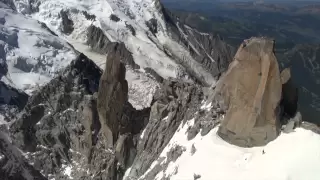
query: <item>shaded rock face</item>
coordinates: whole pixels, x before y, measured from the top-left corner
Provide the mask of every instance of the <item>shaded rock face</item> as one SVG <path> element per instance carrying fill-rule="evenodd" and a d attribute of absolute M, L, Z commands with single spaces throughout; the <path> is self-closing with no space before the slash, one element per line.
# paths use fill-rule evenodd
<path fill-rule="evenodd" d="M 218 134 L 225 140 L 236 145 L 245 147 L 260 146 L 264 145 L 273 140 L 278 136 L 280 128 L 280 122 L 279 118 L 280 112 L 279 104 L 281 99 L 282 86 L 278 64 L 275 56 L 273 52 L 274 44 L 273 40 L 265 38 L 251 38 L 243 43 L 239 48 L 234 58 L 234 61 L 230 64 L 229 69 L 216 87 L 217 97 L 221 97 L 227 108 L 225 117 L 219 129 Z"/>
<path fill-rule="evenodd" d="M 161 77 L 156 71 L 152 69 L 147 67 L 148 68 L 144 68 L 146 74 L 147 73 L 148 74 L 156 80 L 157 82 L 162 83 L 164 80 L 165 79 Z"/>
<path fill-rule="evenodd" d="M 293 83 L 291 76 L 290 68 L 286 68 L 281 72 L 282 90 L 282 96 L 281 105 L 284 115 L 290 117 L 290 118 L 294 117 L 297 112 L 298 108 L 298 90 Z"/>
<path fill-rule="evenodd" d="M 123 42 L 110 42 L 107 46 L 106 52 L 104 53 L 109 54 L 113 54 L 117 57 L 114 58 L 120 59 L 120 60 L 123 64 L 128 65 L 134 69 L 140 69 L 140 66 L 136 64 L 133 57 L 131 52 L 128 50 Z"/>
<path fill-rule="evenodd" d="M 320 88 L 319 84 L 320 74 L 320 46 L 315 44 L 304 44 L 302 45 L 298 45 L 289 51 L 284 54 L 284 61 L 288 63 L 286 63 L 285 67 L 290 67 L 292 83 L 298 88 L 298 97 L 299 95 L 298 104 L 298 110 L 302 115 L 304 121 L 306 121 L 320 125 L 320 119 L 319 121 L 320 111 Z"/>
<path fill-rule="evenodd" d="M 13 1 L 11 0 L 2 0 L 2 2 L 8 6 L 10 8 L 16 11 L 16 8 Z"/>
<path fill-rule="evenodd" d="M 118 60 L 119 58 L 121 62 L 132 67 L 134 69 L 138 69 L 141 67 L 140 66 L 136 64 L 133 57 L 131 52 L 128 50 L 123 42 L 111 42 L 103 32 L 101 29 L 92 25 L 87 29 L 88 37 L 87 44 L 95 51 L 102 54 L 110 54 L 110 53 L 115 55 Z"/>
<path fill-rule="evenodd" d="M 137 143 L 135 139 L 148 122 L 150 112 L 150 108 L 144 109 L 139 111 L 135 110 L 127 100 L 127 93 L 125 77 L 125 69 L 122 63 L 120 66 L 120 60 L 111 59 L 107 64 L 106 72 L 102 77 L 102 72 L 98 66 L 92 61 L 81 54 L 75 61 L 50 82 L 29 98 L 29 100 L 23 111 L 18 116 L 16 121 L 10 127 L 10 134 L 14 143 L 5 143 L 13 147 L 21 149 L 24 153 L 24 158 L 20 158 L 21 154 L 10 154 L 9 150 L 5 148 L 0 150 L 0 155 L 4 154 L 6 160 L 0 160 L 0 163 L 12 163 L 12 166 L 0 166 L 3 167 L 18 167 L 29 168 L 47 179 L 55 178 L 58 179 L 99 179 L 108 180 L 121 179 L 126 168 L 130 166 L 136 154 L 136 149 Z M 106 105 L 112 109 L 115 114 L 107 117 L 116 117 L 118 121 L 112 124 L 113 132 L 117 131 L 116 135 L 106 136 L 104 129 L 106 124 L 110 125 L 110 121 L 100 120 L 98 111 L 104 108 L 100 106 L 106 101 L 101 101 L 101 95 L 110 90 L 113 94 Z M 0 171 L 1 177 L 7 177 L 11 174 L 20 178 L 19 174 L 21 168 L 11 169 L 4 168 Z M 113 147 L 105 146 L 111 137 L 112 139 L 116 136 Z M 98 94 L 100 79 L 101 75 L 102 89 Z M 65 173 L 70 168 L 71 174 Z M 16 159 L 22 159 L 16 164 Z M 105 82 L 111 82 L 111 84 L 105 84 Z M 37 178 L 37 174 L 31 177 Z M 111 76 L 106 77 L 106 73 Z M 102 96 L 107 101 L 106 96 Z M 109 58 L 115 57 L 110 55 Z M 30 164 L 24 165 L 25 162 Z"/>
<path fill-rule="evenodd" d="M 9 86 L 1 81 L 0 82 L 0 106 L 7 105 L 16 107 L 20 110 L 22 110 L 26 104 L 29 96 L 25 93 L 21 91 Z"/>
<path fill-rule="evenodd" d="M 115 54 L 108 54 L 106 63 L 105 70 L 100 80 L 100 85 L 98 93 L 97 110 L 98 108 L 99 117 L 103 132 L 105 137 L 107 137 L 107 141 L 108 147 L 113 147 L 114 143 L 117 141 L 119 133 L 119 124 L 124 103 L 128 98 L 128 84 L 125 78 L 125 66 L 120 61 Z"/>
<path fill-rule="evenodd" d="M 91 25 L 87 30 L 87 43 L 92 49 L 93 50 L 99 53 L 105 54 L 105 53 L 107 50 L 107 45 L 111 42 L 104 33 L 101 29 L 93 25 Z"/>
<path fill-rule="evenodd" d="M 19 150 L 18 148 L 12 145 L 9 139 L 5 133 L 1 131 L 0 132 L 0 156 L 5 156 L 2 158 L 0 158 L 0 176 L 2 180 L 28 180 L 32 178 L 32 179 L 39 180 L 45 180 L 48 179 L 44 177 L 40 172 L 36 170 L 29 164 L 27 160 Z"/>
<path fill-rule="evenodd" d="M 203 98 L 203 95 L 200 87 L 187 83 L 164 80 L 161 88 L 154 94 L 154 101 L 151 109 L 149 121 L 137 146 L 137 155 L 131 167 L 128 177 L 132 179 L 136 179 L 146 172 L 146 170 L 150 167 L 151 163 L 157 159 L 174 134 L 181 123 L 193 118 L 195 113 L 198 109 L 199 105 Z M 160 165 L 143 178 L 146 179 L 154 179 L 157 173 L 161 171 Z M 174 154 L 172 157 L 176 157 Z"/>
<path fill-rule="evenodd" d="M 125 22 L 126 26 L 131 32 L 131 33 L 134 37 L 136 35 L 136 31 L 132 25 L 127 23 L 128 22 Z"/>
<path fill-rule="evenodd" d="M 96 20 L 96 16 L 88 13 L 87 11 L 82 11 L 83 15 L 85 16 L 87 20 L 92 20 L 92 21 Z"/>
<path fill-rule="evenodd" d="M 121 19 L 117 16 L 113 14 L 111 14 L 110 17 L 110 19 L 116 22 L 119 22 Z"/>
<path fill-rule="evenodd" d="M 147 26 L 151 32 L 151 33 L 155 35 L 158 31 L 157 27 L 158 29 L 158 23 L 156 19 L 154 18 L 153 18 L 148 21 L 146 21 L 146 24 Z"/>
<path fill-rule="evenodd" d="M 75 24 L 73 22 L 70 18 L 69 20 L 68 13 L 69 12 L 62 10 L 61 9 L 60 15 L 62 19 L 62 24 L 60 25 L 62 25 L 61 29 L 63 33 L 67 34 L 67 35 L 72 33 L 74 29 L 73 25 Z"/>

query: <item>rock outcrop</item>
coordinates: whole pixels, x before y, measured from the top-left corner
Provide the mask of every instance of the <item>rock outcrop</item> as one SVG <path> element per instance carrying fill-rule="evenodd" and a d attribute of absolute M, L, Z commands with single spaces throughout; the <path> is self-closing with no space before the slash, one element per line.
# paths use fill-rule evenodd
<path fill-rule="evenodd" d="M 264 145 L 273 140 L 278 136 L 280 129 L 280 108 L 279 106 L 281 98 L 282 86 L 278 64 L 273 51 L 274 47 L 274 41 L 267 38 L 252 38 L 242 43 L 237 52 L 232 63 L 230 65 L 228 70 L 216 87 L 217 97 L 221 97 L 224 103 L 227 107 L 226 111 L 226 115 L 219 129 L 218 134 L 225 140 L 236 145 L 246 147 L 259 146 Z"/>
<path fill-rule="evenodd" d="M 62 22 L 61 26 L 62 24 L 61 30 L 62 32 L 68 35 L 72 33 L 74 29 L 73 25 L 74 25 L 73 21 L 68 17 L 68 12 L 63 10 L 62 11 L 61 9 L 60 14 L 62 21 Z"/>
<path fill-rule="evenodd" d="M 116 58 L 126 65 L 128 65 L 134 69 L 138 69 L 141 67 L 140 66 L 136 64 L 133 57 L 131 52 L 128 50 L 123 42 L 111 42 L 101 29 L 92 25 L 88 28 L 87 32 L 88 38 L 87 43 L 91 48 L 93 50 L 99 53 L 104 54 L 115 54 Z"/>
<path fill-rule="evenodd" d="M 140 66 L 136 64 L 133 57 L 131 52 L 128 50 L 123 42 L 111 42 L 107 45 L 106 52 L 104 53 L 109 54 L 113 54 L 117 57 L 114 57 L 118 59 L 125 65 L 129 65 L 131 68 L 136 69 L 140 69 Z"/>
<path fill-rule="evenodd" d="M 98 110 L 100 122 L 102 126 L 102 130 L 104 134 L 107 139 L 107 147 L 113 147 L 114 143 L 117 141 L 119 133 L 119 124 L 121 117 L 123 107 L 128 98 L 128 84 L 125 78 L 125 73 L 126 73 L 124 64 L 122 64 L 115 54 L 108 54 L 106 63 L 105 70 L 100 80 L 100 84 L 98 94 L 97 108 Z"/>
<path fill-rule="evenodd" d="M 26 104 L 28 100 L 29 96 L 25 93 L 22 91 L 8 85 L 1 81 L 0 82 L 0 113 L 1 111 L 1 107 L 8 106 L 22 110 Z"/>
<path fill-rule="evenodd" d="M 100 53 L 104 54 L 107 50 L 107 45 L 111 42 L 101 29 L 93 25 L 91 25 L 87 30 L 87 43 L 91 48 L 93 50 L 99 53 Z"/>

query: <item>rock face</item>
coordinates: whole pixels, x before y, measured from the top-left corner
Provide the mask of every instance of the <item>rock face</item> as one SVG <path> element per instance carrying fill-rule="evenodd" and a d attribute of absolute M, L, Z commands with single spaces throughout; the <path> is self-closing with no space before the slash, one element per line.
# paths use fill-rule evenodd
<path fill-rule="evenodd" d="M 111 42 L 104 33 L 101 29 L 93 25 L 91 25 L 87 30 L 87 37 L 88 35 L 87 43 L 93 50 L 99 53 L 103 53 L 104 54 L 107 50 L 107 45 Z"/>
<path fill-rule="evenodd" d="M 140 67 L 140 66 L 136 64 L 133 57 L 131 52 L 129 51 L 128 50 L 123 42 L 110 42 L 107 46 L 106 50 L 106 54 L 110 54 L 110 53 L 115 55 L 117 59 L 121 59 L 120 60 L 124 65 L 128 65 L 134 69 L 139 69 Z"/>
<path fill-rule="evenodd" d="M 0 82 L 0 106 L 4 106 L 5 105 L 9 106 L 13 106 L 19 109 L 20 110 L 22 110 L 26 104 L 29 96 L 25 93 L 6 84 L 1 81 Z"/>
<path fill-rule="evenodd" d="M 61 29 L 63 33 L 67 34 L 67 35 L 72 33 L 74 29 L 73 24 L 74 24 L 72 20 L 70 18 L 69 20 L 68 13 L 67 11 L 61 10 L 60 15 L 62 19 L 62 25 Z"/>
<path fill-rule="evenodd" d="M 224 102 L 227 106 L 226 115 L 219 129 L 218 134 L 227 141 L 235 145 L 247 147 L 264 145 L 270 141 L 274 140 L 278 136 L 280 128 L 280 122 L 279 118 L 280 112 L 279 104 L 281 99 L 282 86 L 278 64 L 275 56 L 273 52 L 274 45 L 274 41 L 266 38 L 251 38 L 243 43 L 239 48 L 234 58 L 234 60 L 230 65 L 228 70 L 215 89 Z"/>
<path fill-rule="evenodd" d="M 111 53 L 115 54 L 116 58 L 120 59 L 121 62 L 132 67 L 134 69 L 138 69 L 141 67 L 140 66 L 136 64 L 133 57 L 131 52 L 128 50 L 123 42 L 111 42 L 103 32 L 101 29 L 92 25 L 88 28 L 87 33 L 88 37 L 87 44 L 95 51 L 102 54 L 107 54 Z"/>
<path fill-rule="evenodd" d="M 290 118 L 294 117 L 297 112 L 298 108 L 298 90 L 293 83 L 291 76 L 291 73 L 290 68 L 286 68 L 281 72 L 282 90 L 282 95 L 281 106 L 283 110 L 284 115 L 289 116 Z"/>
<path fill-rule="evenodd" d="M 117 141 L 119 133 L 119 124 L 121 117 L 122 110 L 125 102 L 128 98 L 128 84 L 125 78 L 125 67 L 116 56 L 115 54 L 109 54 L 107 58 L 105 70 L 100 80 L 100 84 L 98 94 L 98 98 L 97 105 L 99 116 L 100 122 L 102 126 L 102 130 L 107 140 L 108 147 L 113 147 L 114 143 Z"/>
<path fill-rule="evenodd" d="M 33 168 L 27 161 L 17 147 L 13 146 L 10 141 L 6 134 L 1 131 L 0 132 L 0 156 L 5 156 L 0 158 L 0 176 L 2 180 L 28 180 L 32 178 L 32 179 L 39 180 L 45 180 L 48 178 L 46 178 L 38 171 Z"/>

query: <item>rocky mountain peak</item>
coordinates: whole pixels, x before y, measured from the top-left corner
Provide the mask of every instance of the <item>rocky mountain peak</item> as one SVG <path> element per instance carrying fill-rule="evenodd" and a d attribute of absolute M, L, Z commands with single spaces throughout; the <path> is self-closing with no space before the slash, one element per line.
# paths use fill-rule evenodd
<path fill-rule="evenodd" d="M 274 140 L 278 136 L 280 128 L 279 105 L 281 98 L 282 86 L 278 64 L 275 56 L 273 52 L 274 42 L 272 39 L 264 38 L 253 38 L 244 41 L 240 46 L 235 56 L 233 61 L 230 65 L 228 70 L 217 86 L 217 90 L 222 97 L 225 103 L 228 107 L 226 111 L 226 115 L 219 129 L 219 135 L 224 139 L 239 146 L 249 146 L 264 145 L 270 141 Z"/>

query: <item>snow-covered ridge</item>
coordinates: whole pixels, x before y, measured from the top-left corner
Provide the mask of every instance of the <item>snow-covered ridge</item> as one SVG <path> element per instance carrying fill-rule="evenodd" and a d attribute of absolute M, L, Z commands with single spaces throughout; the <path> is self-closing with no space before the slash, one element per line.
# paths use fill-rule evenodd
<path fill-rule="evenodd" d="M 183 148 L 183 152 L 177 160 L 169 162 L 167 168 L 159 172 L 156 176 L 155 180 L 159 180 L 165 178 L 172 180 L 187 180 L 202 179 L 207 180 L 211 179 L 222 180 L 254 180 L 258 179 L 265 180 L 318 180 L 320 176 L 319 168 L 320 164 L 320 136 L 311 131 L 301 128 L 297 128 L 294 133 L 285 134 L 281 134 L 277 139 L 262 147 L 248 148 L 242 148 L 229 144 L 220 138 L 217 134 L 218 126 L 205 136 L 197 135 L 193 140 L 188 140 L 186 135 L 188 130 L 193 124 L 194 118 L 183 124 L 182 122 L 178 129 L 166 147 L 162 152 L 159 158 L 151 165 L 146 174 L 160 164 L 165 164 L 168 160 L 168 152 L 178 146 Z M 128 176 L 123 179 L 131 179 Z M 144 179 L 144 175 L 140 179 Z"/>

